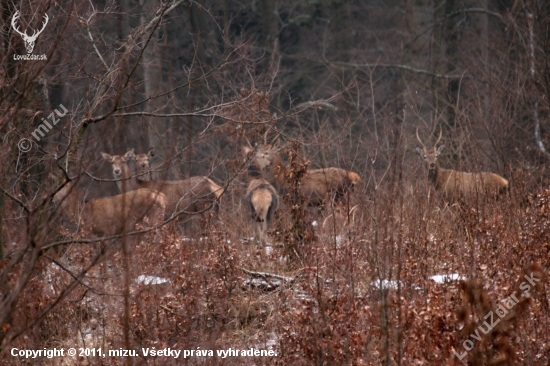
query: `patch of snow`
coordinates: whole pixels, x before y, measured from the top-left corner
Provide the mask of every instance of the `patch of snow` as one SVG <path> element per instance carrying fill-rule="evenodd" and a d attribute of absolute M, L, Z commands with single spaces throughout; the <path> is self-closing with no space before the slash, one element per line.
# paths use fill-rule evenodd
<path fill-rule="evenodd" d="M 282 285 L 282 281 L 278 280 L 267 281 L 267 280 L 256 278 L 252 278 L 254 279 L 248 279 L 244 281 L 243 280 L 242 287 L 244 289 L 249 288 L 256 289 L 268 292 L 273 291 L 280 287 Z"/>
<path fill-rule="evenodd" d="M 334 238 L 336 239 L 336 243 L 339 247 L 346 239 L 346 236 L 344 235 L 338 235 Z"/>
<path fill-rule="evenodd" d="M 154 285 L 166 283 L 171 283 L 170 279 L 153 276 L 141 275 L 136 278 L 135 282 L 139 284 L 150 285 Z"/>
<path fill-rule="evenodd" d="M 382 288 L 383 289 L 397 289 L 398 287 L 399 281 L 391 280 L 387 280 L 385 279 L 381 281 L 379 280 L 372 281 L 370 285 L 378 289 Z M 402 289 L 405 288 L 411 288 L 415 290 L 422 290 L 421 288 L 413 284 L 406 284 L 402 282 L 401 281 L 400 285 Z"/>
<path fill-rule="evenodd" d="M 437 275 L 431 276 L 428 278 L 439 284 L 449 283 L 453 281 L 463 280 L 467 279 L 464 277 L 457 273 L 452 274 L 442 275 Z"/>
<path fill-rule="evenodd" d="M 372 282 L 371 281 L 371 286 L 373 286 L 377 288 L 379 290 L 381 286 L 383 289 L 387 289 L 389 288 L 393 289 L 397 289 L 398 285 L 398 281 L 388 280 L 385 279 L 381 281 L 380 280 L 376 280 Z"/>

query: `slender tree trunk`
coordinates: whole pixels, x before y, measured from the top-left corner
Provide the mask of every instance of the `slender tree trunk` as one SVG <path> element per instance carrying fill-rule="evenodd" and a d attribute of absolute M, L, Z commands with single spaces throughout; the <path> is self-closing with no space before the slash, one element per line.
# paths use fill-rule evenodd
<path fill-rule="evenodd" d="M 462 15 L 458 17 L 448 18 L 449 15 L 459 10 L 459 1 L 455 0 L 446 0 L 446 5 L 444 17 L 444 26 L 446 71 L 450 74 L 454 74 L 458 67 L 459 43 L 461 33 L 459 29 L 460 25 L 464 20 Z M 460 84 L 460 79 L 452 79 L 448 81 L 447 90 L 447 97 L 446 120 L 449 125 L 456 128 L 456 101 L 457 103 Z"/>
<path fill-rule="evenodd" d="M 146 98 L 150 97 L 157 93 L 160 87 L 161 74 L 160 57 L 155 57 L 158 55 L 159 49 L 157 42 L 159 33 L 159 29 L 157 28 L 143 53 L 142 60 L 144 91 Z M 167 132 L 167 124 L 165 120 L 152 117 L 145 117 L 148 125 L 148 135 L 147 133 L 148 145 L 151 147 L 155 147 L 160 159 L 164 159 L 166 146 L 162 146 L 161 137 Z M 146 16 L 154 12 L 157 1 L 153 0 L 140 0 L 141 13 L 140 20 L 141 26 L 145 25 L 147 21 Z M 146 104 L 146 111 L 151 112 L 157 111 L 161 108 L 159 99 L 151 99 Z"/>
<path fill-rule="evenodd" d="M 278 17 L 277 13 L 278 9 L 278 1 L 268 0 L 260 0 L 260 7 L 262 23 L 262 32 L 260 41 L 262 46 L 269 50 L 271 50 L 274 44 L 275 39 L 278 37 Z"/>
<path fill-rule="evenodd" d="M 433 0 L 433 21 L 435 25 L 433 31 L 431 59 L 433 73 L 442 74 L 446 73 L 445 52 L 446 47 L 444 26 L 445 24 L 445 12 L 447 0 Z M 448 105 L 448 101 L 446 97 L 446 83 L 444 79 L 438 78 L 433 78 L 431 83 L 432 95 L 432 99 L 435 113 L 434 120 L 438 120 L 438 117 L 445 114 Z"/>

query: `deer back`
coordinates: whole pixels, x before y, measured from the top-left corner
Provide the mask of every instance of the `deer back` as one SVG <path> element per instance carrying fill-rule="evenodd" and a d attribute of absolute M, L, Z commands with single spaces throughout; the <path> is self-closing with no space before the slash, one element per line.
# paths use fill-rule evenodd
<path fill-rule="evenodd" d="M 153 226 L 162 222 L 166 205 L 166 197 L 161 193 L 146 189 L 140 189 L 114 196 L 97 198 L 91 200 L 86 203 L 80 203 L 76 191 L 71 184 L 68 184 L 54 196 L 54 202 L 59 203 L 64 213 L 72 219 L 80 218 L 82 225 L 90 229 L 95 234 L 100 236 L 120 234 L 133 230 L 136 224 L 141 221 L 147 216 L 150 218 L 148 225 Z"/>
<path fill-rule="evenodd" d="M 469 199 L 480 197 L 494 198 L 508 191 L 508 181 L 502 177 L 494 173 L 488 172 L 470 173 L 451 170 L 440 169 L 440 174 L 436 188 L 441 189 L 446 197 L 452 199 L 464 198 Z"/>
<path fill-rule="evenodd" d="M 311 205 L 319 205 L 329 194 L 335 194 L 335 198 L 339 198 L 343 196 L 349 191 L 353 189 L 353 187 L 362 181 L 357 174 L 340 168 L 331 167 L 331 168 L 308 170 L 302 182 L 302 193 Z"/>
<path fill-rule="evenodd" d="M 279 199 L 275 189 L 267 180 L 261 179 L 253 179 L 249 184 L 244 199 L 245 203 L 254 219 L 261 221 L 266 221 L 269 225 L 272 221 L 274 213 L 277 209 Z"/>

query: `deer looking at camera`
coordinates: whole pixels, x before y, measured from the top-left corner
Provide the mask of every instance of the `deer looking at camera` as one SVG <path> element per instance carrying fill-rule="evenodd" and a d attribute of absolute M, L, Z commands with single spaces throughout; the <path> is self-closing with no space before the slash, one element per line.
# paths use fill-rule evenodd
<path fill-rule="evenodd" d="M 166 195 L 167 201 L 165 215 L 165 219 L 170 219 L 174 215 L 181 215 L 181 218 L 186 218 L 193 215 L 202 214 L 212 208 L 217 212 L 219 201 L 224 189 L 205 176 L 196 176 L 185 180 L 169 181 L 164 180 L 160 181 L 140 181 L 132 172 L 128 166 L 127 162 L 136 158 L 132 148 L 123 155 L 112 155 L 102 152 L 102 158 L 111 164 L 114 178 L 118 180 L 117 185 L 122 192 L 130 191 L 142 188 L 146 188 L 161 192 Z"/>
<path fill-rule="evenodd" d="M 440 191 L 445 198 L 449 200 L 456 200 L 460 198 L 470 199 L 476 197 L 482 197 L 495 198 L 502 194 L 506 194 L 509 189 L 509 184 L 507 180 L 496 174 L 489 172 L 470 173 L 441 168 L 437 158 L 446 145 L 437 146 L 442 136 L 442 130 L 440 127 L 440 134 L 433 148 L 429 149 L 424 145 L 419 136 L 417 127 L 416 136 L 423 148 L 416 148 L 417 152 L 422 156 L 426 163 L 428 170 L 428 180 L 435 186 L 436 190 Z"/>
<path fill-rule="evenodd" d="M 141 181 L 149 181 L 156 180 L 153 177 L 153 172 L 151 168 L 151 161 L 155 154 L 155 147 L 151 147 L 146 153 L 139 154 L 135 154 L 134 157 L 137 179 Z"/>

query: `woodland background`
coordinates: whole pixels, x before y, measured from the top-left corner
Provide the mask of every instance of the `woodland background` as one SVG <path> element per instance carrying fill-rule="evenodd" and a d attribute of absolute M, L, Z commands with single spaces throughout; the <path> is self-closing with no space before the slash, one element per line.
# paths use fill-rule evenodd
<path fill-rule="evenodd" d="M 181 349 L 274 348 L 278 358 L 187 359 L 184 364 L 377 365 L 507 364 L 546 365 L 550 359 L 550 325 L 547 288 L 549 187 L 548 161 L 550 76 L 550 3 L 545 0 L 387 0 L 325 1 L 305 0 L 183 1 L 124 0 L 106 1 L 1 1 L 0 144 L 0 358 L 5 365 L 26 362 L 8 355 L 11 348 L 92 347 L 134 349 L 145 347 Z M 97 243 L 86 243 L 58 223 L 51 198 L 66 177 L 78 177 L 79 193 L 88 199 L 119 193 L 100 152 L 123 154 L 129 147 L 144 153 L 151 146 L 157 150 L 153 164 L 171 180 L 206 174 L 226 189 L 219 219 L 204 228 L 178 233 L 163 227 L 133 249 L 123 240 L 107 250 Z M 363 180 L 344 209 L 326 208 L 320 217 L 296 217 L 287 203 L 279 211 L 271 234 L 273 252 L 265 262 L 255 254 L 241 201 L 246 184 L 241 146 L 275 140 L 285 141 L 287 162 L 293 152 L 310 168 L 336 166 L 357 172 Z M 430 187 L 424 165 L 416 153 L 416 128 L 427 146 L 442 127 L 446 149 L 440 159 L 442 167 L 466 171 L 493 171 L 511 181 L 510 197 L 494 202 L 449 206 Z M 516 290 L 525 273 L 535 273 L 542 279 L 531 299 L 522 303 L 460 361 L 453 355 L 498 301 Z M 20 29 L 38 29 L 46 12 L 50 19 L 32 54 L 47 54 L 47 61 L 15 61 L 12 54 L 26 54 L 22 38 L 12 30 L 11 19 L 18 10 Z M 139 358 L 91 358 L 39 359 L 36 364 L 180 364 L 182 360 Z M 69 111 L 51 131 L 27 153 L 18 149 L 18 141 L 28 137 L 61 104 Z M 253 287 L 256 272 L 279 274 L 279 282 Z M 429 276 L 458 273 L 466 280 L 437 284 Z M 168 283 L 153 286 L 136 280 L 142 274 L 170 279 Z M 288 255 L 292 243 L 297 255 Z"/>

